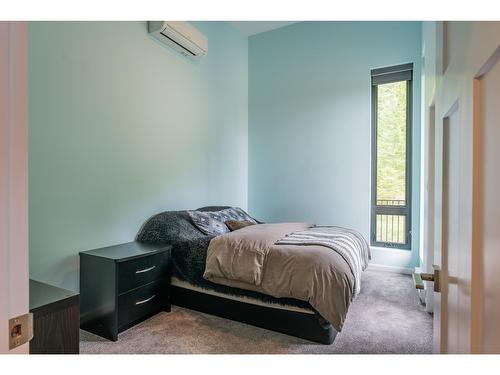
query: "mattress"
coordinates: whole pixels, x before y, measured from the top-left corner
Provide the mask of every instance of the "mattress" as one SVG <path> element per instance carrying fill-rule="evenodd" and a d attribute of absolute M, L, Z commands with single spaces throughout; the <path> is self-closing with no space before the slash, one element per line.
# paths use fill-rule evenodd
<path fill-rule="evenodd" d="M 288 305 L 284 303 L 269 302 L 265 302 L 259 299 L 245 296 L 240 296 L 228 294 L 223 293 L 208 289 L 203 288 L 189 283 L 178 278 L 174 276 L 171 279 L 171 285 L 182 288 L 227 299 L 245 303 L 250 304 L 271 308 L 277 309 L 297 312 L 309 314 L 313 315 L 316 313 L 309 308 L 305 308 L 291 305 Z"/>

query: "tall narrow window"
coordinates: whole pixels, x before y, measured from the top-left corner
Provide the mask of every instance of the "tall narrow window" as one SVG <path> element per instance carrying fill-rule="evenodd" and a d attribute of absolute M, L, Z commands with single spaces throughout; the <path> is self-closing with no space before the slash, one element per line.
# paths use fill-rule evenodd
<path fill-rule="evenodd" d="M 411 245 L 411 156 L 412 78 L 413 64 L 406 64 L 385 68 L 371 70 L 372 84 L 372 198 L 371 221 L 371 245 L 380 246 L 404 249 L 410 249 Z"/>

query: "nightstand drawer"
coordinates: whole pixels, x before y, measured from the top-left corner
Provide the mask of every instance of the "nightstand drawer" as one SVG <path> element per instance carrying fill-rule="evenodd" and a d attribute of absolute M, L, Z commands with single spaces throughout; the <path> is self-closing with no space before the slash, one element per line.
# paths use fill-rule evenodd
<path fill-rule="evenodd" d="M 166 282 L 162 281 L 154 282 L 142 287 L 121 295 L 118 298 L 118 326 L 122 327 L 156 313 L 165 308 L 169 303 L 167 290 L 168 286 Z"/>
<path fill-rule="evenodd" d="M 121 294 L 150 283 L 157 280 L 168 277 L 169 257 L 170 252 L 161 252 L 163 253 L 143 257 L 123 262 L 120 263 L 118 267 L 118 293 Z"/>

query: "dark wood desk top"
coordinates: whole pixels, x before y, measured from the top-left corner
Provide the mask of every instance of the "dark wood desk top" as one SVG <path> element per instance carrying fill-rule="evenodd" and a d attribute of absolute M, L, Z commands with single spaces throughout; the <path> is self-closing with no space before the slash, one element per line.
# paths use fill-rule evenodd
<path fill-rule="evenodd" d="M 64 289 L 50 285 L 45 283 L 30 279 L 29 284 L 29 302 L 30 312 L 47 306 L 73 297 L 77 297 L 79 294 L 75 292 Z"/>
<path fill-rule="evenodd" d="M 124 261 L 165 251 L 171 248 L 172 245 L 143 243 L 135 241 L 131 242 L 102 248 L 80 252 L 80 255 L 87 255 L 100 257 L 119 262 Z"/>

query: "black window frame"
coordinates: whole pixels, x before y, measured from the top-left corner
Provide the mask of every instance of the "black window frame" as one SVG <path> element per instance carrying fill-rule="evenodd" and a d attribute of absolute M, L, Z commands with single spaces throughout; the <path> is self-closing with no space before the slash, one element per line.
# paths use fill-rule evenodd
<path fill-rule="evenodd" d="M 371 217 L 370 240 L 371 246 L 411 250 L 412 234 L 412 200 L 412 139 L 413 117 L 413 63 L 399 65 L 381 68 L 371 70 L 371 81 L 372 89 L 371 94 L 372 115 L 371 119 L 372 125 L 371 180 Z M 405 206 L 401 206 L 377 205 L 377 114 L 378 94 L 377 85 L 389 83 L 400 82 L 407 81 L 407 94 L 406 99 L 407 103 L 406 124 L 406 176 L 405 180 L 406 188 Z M 376 231 L 377 227 L 376 223 L 377 215 L 396 215 L 405 216 L 405 243 L 401 243 L 377 241 Z"/>

